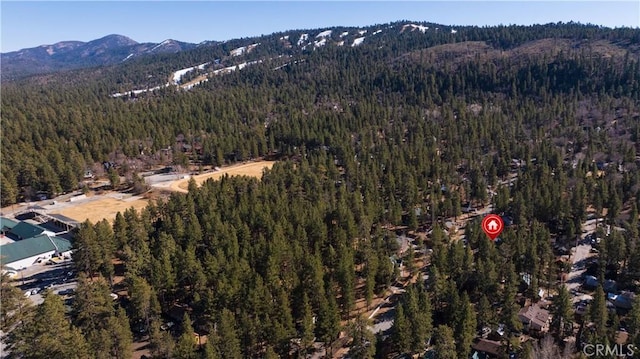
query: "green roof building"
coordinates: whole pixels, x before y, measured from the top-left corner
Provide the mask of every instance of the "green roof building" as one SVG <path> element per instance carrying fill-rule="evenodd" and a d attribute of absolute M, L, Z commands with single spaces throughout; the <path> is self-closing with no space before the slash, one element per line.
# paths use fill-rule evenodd
<path fill-rule="evenodd" d="M 9 231 L 13 228 L 18 224 L 18 222 L 4 217 L 0 217 L 0 233 L 4 234 Z"/>
<path fill-rule="evenodd" d="M 70 241 L 64 238 L 44 234 L 25 239 L 1 246 L 0 247 L 0 263 L 4 268 L 21 269 L 31 266 L 39 259 L 48 259 L 56 255 L 65 255 L 70 253 L 72 247 Z"/>
<path fill-rule="evenodd" d="M 39 226 L 35 225 L 25 222 L 18 222 L 15 226 L 10 229 L 8 237 L 9 237 L 15 240 L 23 240 L 37 236 L 43 233 L 45 229 Z"/>

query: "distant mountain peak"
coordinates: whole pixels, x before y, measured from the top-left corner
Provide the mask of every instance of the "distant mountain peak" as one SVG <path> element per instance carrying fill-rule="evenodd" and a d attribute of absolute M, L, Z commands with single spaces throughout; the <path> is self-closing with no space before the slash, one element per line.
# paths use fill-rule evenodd
<path fill-rule="evenodd" d="M 174 53 L 195 48 L 197 45 L 182 42 L 171 39 L 167 39 L 158 44 L 154 43 L 140 43 L 126 36 L 115 34 L 110 34 L 89 42 L 73 41 L 64 41 L 49 45 L 44 45 L 1 54 L 2 64 L 2 75 L 3 79 L 15 78 L 28 75 L 51 72 L 68 69 L 73 69 L 99 65 L 108 65 L 118 63 L 144 55 L 164 53 Z"/>
<path fill-rule="evenodd" d="M 128 46 L 139 44 L 136 41 L 126 36 L 115 34 L 111 34 L 100 38 L 86 43 L 89 44 L 105 44 L 111 47 Z"/>

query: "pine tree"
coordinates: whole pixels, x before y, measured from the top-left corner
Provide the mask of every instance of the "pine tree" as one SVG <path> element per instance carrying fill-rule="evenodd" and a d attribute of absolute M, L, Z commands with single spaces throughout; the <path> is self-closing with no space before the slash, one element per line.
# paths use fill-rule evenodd
<path fill-rule="evenodd" d="M 349 324 L 349 333 L 353 340 L 349 352 L 349 356 L 355 359 L 374 359 L 376 348 L 375 342 L 376 340 L 374 335 L 367 329 L 368 324 L 367 320 L 363 318 L 358 318 L 353 322 Z"/>
<path fill-rule="evenodd" d="M 551 314 L 552 312 L 552 319 L 551 326 L 557 334 L 559 338 L 563 339 L 572 332 L 572 318 L 573 316 L 570 296 L 565 286 L 561 285 L 558 291 L 558 295 L 554 299 Z"/>
<path fill-rule="evenodd" d="M 628 315 L 628 326 L 631 343 L 638 343 L 640 340 L 640 300 L 635 299 L 632 306 L 631 310 Z"/>
<path fill-rule="evenodd" d="M 434 342 L 435 350 L 435 357 L 438 359 L 457 359 L 456 344 L 454 338 L 453 330 L 449 326 L 441 325 L 437 328 Z"/>
<path fill-rule="evenodd" d="M 325 298 L 320 298 L 320 305 L 318 313 L 318 319 L 316 325 L 316 336 L 322 341 L 331 349 L 331 344 L 338 336 L 340 328 L 340 318 L 338 309 L 332 288 L 332 285 L 328 284 L 326 289 L 327 297 Z"/>
<path fill-rule="evenodd" d="M 404 304 L 399 304 L 396 309 L 394 320 L 392 335 L 392 340 L 397 350 L 401 353 L 408 353 L 411 349 L 411 338 L 412 336 L 410 323 L 405 315 Z"/>
<path fill-rule="evenodd" d="M 202 358 L 205 359 L 220 359 L 220 357 L 214 345 L 212 340 L 207 340 L 207 341 L 204 346 L 204 350 Z"/>
<path fill-rule="evenodd" d="M 73 307 L 73 313 L 74 323 L 86 333 L 96 332 L 103 329 L 109 318 L 115 315 L 113 301 L 110 296 L 110 289 L 105 279 L 101 277 L 91 280 L 82 274 L 78 275 L 78 285 L 76 291 Z"/>
<path fill-rule="evenodd" d="M 171 358 L 175 347 L 175 343 L 173 338 L 168 331 L 161 331 L 161 326 L 158 318 L 151 321 L 149 332 L 149 336 L 151 353 L 156 357 L 165 358 Z"/>
<path fill-rule="evenodd" d="M 596 333 L 600 339 L 606 337 L 606 326 L 608 319 L 608 314 L 606 304 L 606 298 L 602 286 L 598 286 L 594 295 L 594 298 L 591 304 L 589 312 L 591 320 L 595 325 Z"/>
<path fill-rule="evenodd" d="M 486 295 L 483 294 L 480 298 L 476 307 L 477 315 L 477 320 L 479 328 L 480 329 L 484 327 L 489 327 L 495 324 L 495 313 Z"/>
<path fill-rule="evenodd" d="M 302 307 L 301 330 L 301 343 L 304 351 L 306 351 L 313 343 L 315 337 L 314 334 L 315 325 L 314 324 L 314 319 L 312 309 L 308 297 L 304 292 L 302 300 Z"/>
<path fill-rule="evenodd" d="M 131 358 L 133 351 L 133 336 L 129 325 L 129 321 L 123 308 L 118 308 L 116 316 L 110 317 L 107 331 L 113 338 L 113 346 L 111 349 L 111 357 L 118 359 L 126 359 Z"/>
<path fill-rule="evenodd" d="M 19 288 L 11 285 L 9 275 L 7 274 L 0 274 L 0 297 L 2 301 L 2 305 L 0 305 L 0 330 L 6 333 L 30 311 L 31 301 L 27 299 Z"/>
<path fill-rule="evenodd" d="M 33 313 L 25 317 L 23 321 L 14 330 L 10 332 L 6 341 L 8 351 L 17 357 L 38 359 L 57 358 L 83 359 L 90 357 L 90 350 L 85 339 L 79 329 L 71 324 L 66 317 L 63 303 L 59 296 L 47 291 L 44 295 L 44 301 Z"/>
<path fill-rule="evenodd" d="M 150 324 L 152 309 L 151 305 L 154 294 L 152 289 L 145 279 L 137 276 L 132 276 L 127 279 L 128 287 L 131 299 L 131 310 L 133 322 L 141 322 L 148 328 Z"/>
<path fill-rule="evenodd" d="M 198 358 L 196 351 L 196 345 L 194 329 L 193 329 L 191 321 L 187 313 L 185 313 L 183 317 L 182 326 L 182 333 L 178 340 L 173 354 L 175 358 L 184 359 L 194 359 Z"/>
<path fill-rule="evenodd" d="M 459 310 L 461 315 L 456 327 L 455 335 L 457 352 L 459 358 L 468 358 L 471 349 L 471 345 L 476 333 L 477 324 L 475 311 L 466 292 L 464 292 L 461 298 Z"/>
<path fill-rule="evenodd" d="M 218 334 L 217 347 L 221 357 L 224 358 L 238 359 L 242 358 L 242 354 L 237 332 L 235 326 L 236 326 L 234 316 L 232 312 L 225 308 L 222 312 L 218 326 Z"/>

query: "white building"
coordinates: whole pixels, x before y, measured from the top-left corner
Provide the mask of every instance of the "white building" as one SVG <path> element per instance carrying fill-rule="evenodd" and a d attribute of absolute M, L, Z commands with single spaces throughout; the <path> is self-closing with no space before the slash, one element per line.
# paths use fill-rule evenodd
<path fill-rule="evenodd" d="M 17 241 L 6 245 L 0 246 L 0 263 L 3 269 L 9 269 L 17 270 L 24 269 L 36 263 L 40 260 L 47 260 L 55 256 L 66 256 L 71 254 L 71 244 L 69 240 L 61 237 L 51 236 L 47 234 L 43 234 L 33 237 Z"/>

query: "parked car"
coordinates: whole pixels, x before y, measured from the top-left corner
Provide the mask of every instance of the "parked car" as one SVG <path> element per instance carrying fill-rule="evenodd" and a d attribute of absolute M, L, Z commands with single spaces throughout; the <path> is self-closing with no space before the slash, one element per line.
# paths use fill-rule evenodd
<path fill-rule="evenodd" d="M 576 309 L 576 314 L 581 315 L 585 314 L 587 310 L 587 306 L 581 305 L 579 305 Z"/>
<path fill-rule="evenodd" d="M 62 290 L 57 293 L 60 295 L 71 295 L 75 293 L 74 289 L 70 288 L 64 290 Z"/>

